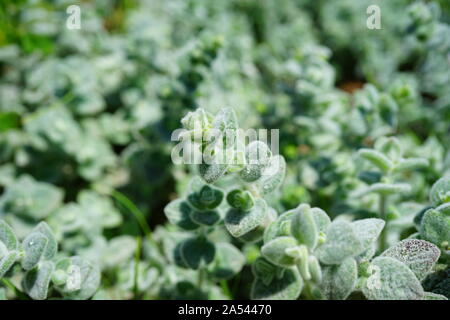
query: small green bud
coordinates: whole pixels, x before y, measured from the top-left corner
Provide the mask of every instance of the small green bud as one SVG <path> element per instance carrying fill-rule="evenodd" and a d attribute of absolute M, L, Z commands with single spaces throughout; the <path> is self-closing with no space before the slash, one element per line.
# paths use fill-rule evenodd
<path fill-rule="evenodd" d="M 431 189 L 430 194 L 430 201 L 431 201 L 433 205 L 439 205 L 445 203 L 450 202 L 450 178 L 446 177 L 444 177 L 435 182 Z"/>
<path fill-rule="evenodd" d="M 317 245 L 318 237 L 318 233 L 313 214 L 309 205 L 303 204 L 296 209 L 297 212 L 293 218 L 291 226 L 291 233 L 300 243 L 305 244 L 309 248 L 313 249 Z"/>
<path fill-rule="evenodd" d="M 320 265 L 318 259 L 314 256 L 310 255 L 308 259 L 308 267 L 311 274 L 311 276 L 315 283 L 316 283 L 320 284 L 322 280 L 322 273 Z"/>
<path fill-rule="evenodd" d="M 188 200 L 191 205 L 196 209 L 202 211 L 211 210 L 217 208 L 221 203 L 223 199 L 224 195 L 222 191 L 218 189 L 212 187 L 208 185 L 204 185 L 199 192 L 192 193 L 188 196 Z"/>
<path fill-rule="evenodd" d="M 307 281 L 311 279 L 312 277 L 309 268 L 309 257 L 308 248 L 303 245 L 298 248 L 300 248 L 299 253 L 300 257 L 297 260 L 298 268 L 301 275 L 304 280 Z"/>
<path fill-rule="evenodd" d="M 375 145 L 375 149 L 382 153 L 383 154 L 390 160 L 394 162 L 397 162 L 402 158 L 403 154 L 403 149 L 399 140 L 395 137 L 381 137 L 376 141 Z"/>
<path fill-rule="evenodd" d="M 235 190 L 230 191 L 227 196 L 227 201 L 230 206 L 236 209 L 240 209 L 246 211 L 250 210 L 253 206 L 254 205 L 254 201 L 252 196 L 249 191 L 244 191 L 239 189 L 235 189 Z"/>
<path fill-rule="evenodd" d="M 55 285 L 60 286 L 61 286 L 65 283 L 66 283 L 68 277 L 67 273 L 63 270 L 61 269 L 57 269 L 52 275 L 52 281 Z"/>
<path fill-rule="evenodd" d="M 387 172 L 392 169 L 393 165 L 391 161 L 383 154 L 382 153 L 375 150 L 369 149 L 360 149 L 358 152 L 359 155 L 370 162 L 384 172 Z"/>

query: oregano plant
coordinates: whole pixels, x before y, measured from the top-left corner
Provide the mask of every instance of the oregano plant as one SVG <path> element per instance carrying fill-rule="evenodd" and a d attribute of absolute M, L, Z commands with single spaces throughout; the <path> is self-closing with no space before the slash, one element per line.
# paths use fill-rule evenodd
<path fill-rule="evenodd" d="M 365 171 L 362 175 L 370 185 L 356 195 L 360 197 L 365 194 L 370 193 L 378 194 L 379 200 L 379 217 L 385 221 L 389 221 L 389 211 L 391 196 L 407 194 L 411 192 L 413 188 L 410 182 L 401 177 L 406 172 L 425 167 L 429 165 L 428 160 L 423 158 L 405 158 L 403 148 L 399 140 L 395 137 L 382 137 L 376 140 L 373 150 L 364 148 L 357 151 L 360 157 L 371 163 L 376 170 L 374 171 Z M 387 240 L 387 230 L 389 227 L 389 222 L 385 231 L 381 233 L 380 240 L 380 250 L 386 249 L 388 245 Z"/>
<path fill-rule="evenodd" d="M 424 240 L 404 240 L 386 250 L 387 244 L 383 236 L 387 218 L 385 210 L 380 213 L 380 218 L 372 218 L 352 220 L 337 217 L 333 222 L 327 213 L 321 209 L 304 204 L 280 214 L 268 205 L 265 196 L 268 190 L 273 191 L 283 181 L 285 166 L 271 170 L 274 174 L 268 176 L 264 174 L 273 163 L 274 158 L 267 145 L 260 141 L 252 141 L 241 149 L 244 161 L 240 166 L 221 163 L 198 164 L 193 168 L 200 175 L 189 182 L 185 198 L 175 199 L 164 210 L 170 222 L 192 234 L 174 246 L 174 259 L 181 267 L 198 270 L 198 283 L 200 287 L 211 269 L 218 266 L 217 256 L 224 267 L 234 261 L 235 267 L 234 272 L 239 272 L 246 261 L 237 247 L 230 246 L 228 256 L 223 252 L 225 244 L 215 243 L 213 233 L 219 228 L 225 228 L 231 236 L 243 243 L 261 243 L 260 254 L 252 264 L 254 278 L 251 293 L 252 299 L 346 299 L 356 292 L 360 292 L 369 300 L 446 298 L 424 291 L 421 282 L 428 274 L 432 273 L 441 253 L 438 247 Z M 425 159 L 403 159 L 399 142 L 394 138 L 377 141 L 378 150 L 360 150 L 359 154 L 380 169 L 382 182 L 371 185 L 368 192 L 380 193 L 380 203 L 385 202 L 387 195 L 404 190 L 410 189 L 410 185 L 397 182 L 394 174 L 428 165 Z M 226 128 L 238 129 L 235 113 L 230 109 L 223 109 L 214 117 L 200 109 L 187 115 L 182 122 L 186 127 L 183 136 L 188 146 L 196 143 L 200 150 L 211 145 L 201 139 L 215 128 L 224 132 Z M 260 155 L 254 163 L 250 162 L 255 153 Z M 234 135 L 231 144 L 238 143 Z M 193 140 L 190 133 L 197 137 Z"/>
<path fill-rule="evenodd" d="M 0 220 L 0 280 L 20 293 L 26 295 L 35 300 L 43 300 L 50 297 L 52 290 L 58 296 L 68 299 L 87 299 L 93 296 L 98 288 L 100 280 L 100 272 L 97 266 L 79 257 L 58 257 L 57 253 L 58 245 L 54 235 L 48 225 L 44 222 L 39 223 L 23 240 L 19 241 L 14 231 L 4 220 Z M 18 289 L 13 283 L 16 279 L 21 279 Z"/>
<path fill-rule="evenodd" d="M 2 1 L 0 25 L 0 300 L 51 299 L 133 300 L 250 299 L 306 299 L 442 300 L 450 298 L 450 62 L 450 2 L 446 0 L 341 0 L 337 1 L 275 0 L 80 1 L 80 31 L 66 28 L 69 11 L 78 7 L 68 1 L 24 0 Z"/>
<path fill-rule="evenodd" d="M 244 255 L 230 243 L 215 243 L 210 235 L 215 229 L 224 227 L 232 237 L 244 242 L 256 242 L 260 240 L 266 227 L 276 216 L 274 209 L 269 206 L 265 197 L 278 188 L 284 178 L 286 166 L 283 156 L 272 155 L 268 145 L 264 142 L 256 140 L 244 146 L 240 140 L 236 115 L 232 109 L 222 109 L 214 117 L 200 108 L 194 112 L 187 114 L 181 121 L 184 127 L 182 138 L 190 150 L 197 148 L 216 151 L 208 163 L 197 164 L 193 169 L 197 171 L 199 176 L 191 180 L 185 197 L 173 201 L 167 205 L 164 211 L 169 221 L 184 230 L 190 231 L 192 236 L 178 243 L 173 254 L 178 257 L 177 261 L 181 266 L 199 271 L 198 280 L 200 285 L 205 275 L 214 278 L 227 278 L 239 272 L 245 263 Z M 222 150 L 233 151 L 227 162 L 220 162 L 219 154 Z M 214 129 L 216 135 L 213 141 L 203 141 Z M 214 144 L 224 149 L 220 150 Z M 224 182 L 219 181 L 223 178 Z"/>

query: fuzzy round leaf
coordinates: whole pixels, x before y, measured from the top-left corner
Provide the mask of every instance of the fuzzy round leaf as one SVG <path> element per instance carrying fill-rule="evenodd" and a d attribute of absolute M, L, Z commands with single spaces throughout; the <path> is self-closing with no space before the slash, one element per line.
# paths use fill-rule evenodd
<path fill-rule="evenodd" d="M 25 254 L 21 264 L 23 269 L 29 270 L 36 266 L 43 257 L 46 247 L 48 243 L 48 239 L 43 234 L 39 233 L 31 233 L 23 240 L 22 247 Z"/>
<path fill-rule="evenodd" d="M 22 286 L 24 290 L 32 299 L 37 300 L 45 300 L 47 297 L 50 282 L 51 278 L 54 268 L 54 263 L 50 261 L 42 261 L 35 267 L 31 270 L 27 271 L 22 281 Z"/>
<path fill-rule="evenodd" d="M 262 224 L 256 228 L 250 231 L 242 236 L 238 237 L 237 239 L 245 243 L 255 243 L 261 240 L 264 234 L 265 228 L 266 227 Z"/>
<path fill-rule="evenodd" d="M 450 216 L 440 211 L 433 209 L 429 209 L 424 215 L 421 222 L 420 231 L 422 238 L 435 244 L 439 246 L 444 242 L 450 242 Z"/>
<path fill-rule="evenodd" d="M 236 115 L 233 109 L 231 108 L 222 108 L 217 114 L 214 118 L 212 122 L 212 127 L 221 131 L 225 134 L 228 132 L 233 132 L 233 130 L 235 135 L 238 128 L 238 123 Z"/>
<path fill-rule="evenodd" d="M 255 204 L 250 211 L 244 211 L 237 209 L 233 208 L 229 209 L 225 217 L 225 226 L 232 236 L 236 237 L 240 237 L 251 231 L 256 228 L 265 221 L 267 213 L 267 206 L 266 202 L 262 199 L 256 199 Z"/>
<path fill-rule="evenodd" d="M 251 209 L 254 205 L 254 201 L 252 196 L 249 191 L 237 189 L 236 189 L 234 190 L 233 190 L 228 193 L 226 198 L 229 205 L 235 209 L 239 209 L 243 211 L 247 211 Z"/>
<path fill-rule="evenodd" d="M 2 242 L 8 250 L 17 250 L 18 246 L 18 241 L 16 236 L 14 232 L 10 226 L 5 222 L 2 220 L 0 220 L 0 242 Z"/>
<path fill-rule="evenodd" d="M 200 176 L 204 179 L 205 182 L 209 183 L 213 183 L 219 179 L 226 171 L 228 166 L 226 164 L 214 163 L 209 164 L 205 163 L 201 163 L 203 164 L 199 164 L 198 168 Z"/>
<path fill-rule="evenodd" d="M 448 216 L 450 216 L 450 202 L 446 203 L 444 203 L 436 207 L 435 210 L 439 211 L 447 215 Z"/>
<path fill-rule="evenodd" d="M 430 272 L 439 258 L 441 252 L 438 247 L 426 241 L 414 239 L 406 239 L 387 249 L 382 255 L 396 259 L 403 263 L 412 270 L 418 279 L 421 280 Z"/>
<path fill-rule="evenodd" d="M 111 198 L 101 195 L 93 191 L 88 190 L 84 190 L 77 195 L 77 200 L 80 205 L 82 211 L 86 212 L 87 216 L 97 219 L 101 225 L 105 228 L 111 228 L 119 226 L 122 222 L 122 217 L 120 213 L 116 208 L 113 203 Z"/>
<path fill-rule="evenodd" d="M 136 248 L 136 241 L 134 237 L 126 235 L 121 235 L 111 239 L 108 243 L 106 248 L 104 248 L 101 252 L 100 258 L 105 267 L 111 268 L 129 261 L 133 256 L 135 252 Z"/>
<path fill-rule="evenodd" d="M 199 177 L 198 176 L 194 176 L 194 177 L 190 179 L 188 186 L 188 190 L 191 192 L 199 192 L 205 185 L 204 181 Z"/>
<path fill-rule="evenodd" d="M 430 200 L 433 205 L 437 206 L 443 203 L 450 202 L 450 178 L 448 177 L 444 177 L 435 182 L 430 191 Z"/>
<path fill-rule="evenodd" d="M 327 299 L 332 300 L 345 300 L 351 293 L 354 289 L 356 285 L 358 277 L 358 270 L 356 261 L 352 258 L 348 258 L 338 265 L 326 266 L 322 269 L 323 273 L 322 281 L 320 285 L 321 292 Z"/>
<path fill-rule="evenodd" d="M 264 243 L 267 243 L 272 240 L 280 236 L 289 236 L 291 232 L 291 226 L 293 218 L 297 213 L 296 209 L 292 209 L 282 214 L 273 222 L 266 229 L 264 235 Z"/>
<path fill-rule="evenodd" d="M 196 270 L 205 264 L 205 266 L 212 262 L 215 256 L 216 250 L 214 244 L 203 237 L 194 237 L 186 240 L 182 242 L 180 249 L 180 254 L 182 259 L 187 266 L 192 269 Z"/>
<path fill-rule="evenodd" d="M 403 263 L 393 258 L 382 256 L 374 259 L 372 262 L 371 268 L 373 271 L 372 275 L 366 280 L 362 288 L 364 295 L 370 300 L 421 300 L 424 296 L 424 292 L 420 282 L 411 270 Z"/>
<path fill-rule="evenodd" d="M 52 226 L 56 226 L 59 228 L 58 233 L 76 233 L 82 231 L 86 228 L 86 221 L 84 213 L 85 213 L 80 205 L 73 203 L 69 203 L 55 211 L 50 218 L 50 222 Z M 89 225 L 93 225 L 90 222 Z"/>
<path fill-rule="evenodd" d="M 296 208 L 297 213 L 293 218 L 291 225 L 291 233 L 294 238 L 296 238 L 299 243 L 304 244 L 309 248 L 312 249 L 317 245 L 318 239 L 318 231 L 315 222 L 311 208 L 307 204 L 302 204 Z"/>
<path fill-rule="evenodd" d="M 239 273 L 245 264 L 246 260 L 243 254 L 237 248 L 232 245 L 228 243 L 223 242 L 216 244 L 216 253 L 213 261 L 208 268 L 208 271 L 211 276 L 217 279 L 228 279 Z"/>
<path fill-rule="evenodd" d="M 216 210 L 203 211 L 199 211 L 193 210 L 190 216 L 193 222 L 194 221 L 196 224 L 201 225 L 208 226 L 212 226 L 216 224 L 220 221 L 221 217 L 218 211 Z"/>
<path fill-rule="evenodd" d="M 311 208 L 312 213 L 315 223 L 318 232 L 326 232 L 327 228 L 331 224 L 331 220 L 327 213 L 323 210 L 319 208 Z"/>
<path fill-rule="evenodd" d="M 351 224 L 351 223 L 343 221 L 336 221 L 331 223 L 326 234 L 327 237 L 325 242 L 317 248 L 316 255 L 323 264 L 341 264 L 346 258 L 355 256 L 363 250 L 363 246 Z"/>
<path fill-rule="evenodd" d="M 264 245 L 261 249 L 261 253 L 267 260 L 276 265 L 282 267 L 290 267 L 296 265 L 296 260 L 293 256 L 286 253 L 286 250 L 298 247 L 298 243 L 296 239 L 291 237 L 279 237 L 272 240 Z"/>
<path fill-rule="evenodd" d="M 56 263 L 55 271 L 63 271 L 67 276 L 65 284 L 55 285 L 55 287 L 66 299 L 85 300 L 93 296 L 97 290 L 100 284 L 100 270 L 97 265 L 93 264 L 86 260 L 76 256 L 68 258 L 63 258 Z"/>
<path fill-rule="evenodd" d="M 257 227 L 249 232 L 237 238 L 243 242 L 250 243 L 254 243 L 260 241 L 263 237 L 266 230 L 271 223 L 276 219 L 277 215 L 276 211 L 272 208 L 268 208 L 267 213 L 262 223 Z"/>
<path fill-rule="evenodd" d="M 52 231 L 46 222 L 41 222 L 33 229 L 32 233 L 40 233 L 44 235 L 47 239 L 48 240 L 43 256 L 44 259 L 49 260 L 51 259 L 56 255 L 57 251 L 58 244 L 54 235 Z"/>
<path fill-rule="evenodd" d="M 212 187 L 208 185 L 204 185 L 200 190 L 201 191 L 191 193 L 187 198 L 190 204 L 196 209 L 200 211 L 211 210 L 217 208 L 221 203 L 223 199 L 224 195 L 222 191 L 218 189 Z"/>
<path fill-rule="evenodd" d="M 362 244 L 362 250 L 360 253 L 370 248 L 373 243 L 377 240 L 381 232 L 385 225 L 385 221 L 381 219 L 372 218 L 365 219 L 359 220 L 352 222 L 352 226 L 355 233 L 358 238 Z"/>
<path fill-rule="evenodd" d="M 193 210 L 185 200 L 181 199 L 178 199 L 171 202 L 164 208 L 164 212 L 168 220 L 173 224 L 185 230 L 194 230 L 200 226 L 191 219 L 191 214 Z"/>
<path fill-rule="evenodd" d="M 184 128 L 188 130 L 201 130 L 199 131 L 207 130 L 210 125 L 210 121 L 209 116 L 204 109 L 199 108 L 193 112 L 189 112 L 181 119 L 181 123 Z"/>
<path fill-rule="evenodd" d="M 302 279 L 297 269 L 295 268 L 288 268 L 281 271 L 281 277 L 275 276 L 267 285 L 263 280 L 259 278 L 255 278 L 252 286 L 251 293 L 251 299 L 256 300 L 293 300 L 297 299 L 301 292 L 304 284 Z"/>
<path fill-rule="evenodd" d="M 0 259 L 0 279 L 4 276 L 18 259 L 19 253 L 20 252 L 13 250 L 15 251 L 10 251 L 4 254 Z"/>
<path fill-rule="evenodd" d="M 2 197 L 0 204 L 0 211 L 6 212 L 34 220 L 41 220 L 45 218 L 62 204 L 63 194 L 61 190 L 50 184 L 36 181 L 32 178 L 28 176 L 22 176 L 13 184 L 8 187 Z"/>
<path fill-rule="evenodd" d="M 246 165 L 240 173 L 240 177 L 247 182 L 253 182 L 261 178 L 264 170 L 268 165 L 270 161 L 271 157 L 271 152 L 268 146 L 264 142 L 258 141 L 253 141 L 247 146 L 246 151 Z"/>
<path fill-rule="evenodd" d="M 284 179 L 286 172 L 286 162 L 284 158 L 280 155 L 274 155 L 270 160 L 266 168 L 263 170 L 261 178 L 257 181 L 258 188 L 262 195 L 266 195 L 272 192 L 281 185 Z"/>
<path fill-rule="evenodd" d="M 175 264 L 180 267 L 188 269 L 189 267 L 185 261 L 183 260 L 181 251 L 182 249 L 183 242 L 179 242 L 173 249 L 173 255 L 172 257 Z"/>
<path fill-rule="evenodd" d="M 258 278 L 262 280 L 264 284 L 269 285 L 275 276 L 277 268 L 274 264 L 271 263 L 266 259 L 260 256 L 256 259 L 252 265 L 252 271 L 255 278 Z"/>
<path fill-rule="evenodd" d="M 55 270 L 52 276 L 52 281 L 55 285 L 59 286 L 60 285 L 64 285 L 67 280 L 68 276 L 66 272 L 62 270 Z"/>
<path fill-rule="evenodd" d="M 423 217 L 425 214 L 429 209 L 433 209 L 434 208 L 430 206 L 426 206 L 415 215 L 413 220 L 414 224 L 419 231 Z"/>

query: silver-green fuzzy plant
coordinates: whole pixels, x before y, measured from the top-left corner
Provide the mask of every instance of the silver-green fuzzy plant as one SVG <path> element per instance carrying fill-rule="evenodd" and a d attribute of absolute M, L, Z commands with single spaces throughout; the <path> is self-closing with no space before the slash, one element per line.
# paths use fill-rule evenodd
<path fill-rule="evenodd" d="M 440 250 L 434 245 L 424 240 L 414 239 L 405 240 L 374 258 L 378 239 L 385 225 L 385 220 L 372 218 L 350 222 L 342 218 L 331 222 L 327 213 L 320 209 L 303 204 L 278 216 L 275 210 L 269 207 L 264 197 L 281 183 L 284 177 L 285 165 L 270 171 L 272 175 L 262 175 L 272 161 L 255 165 L 248 162 L 255 144 L 260 148 L 262 142 L 258 141 L 246 146 L 244 151 L 246 162 L 241 167 L 218 164 L 200 164 L 198 172 L 203 179 L 195 178 L 190 183 L 186 196 L 171 202 L 164 210 L 170 222 L 185 230 L 193 232 L 192 237 L 181 241 L 176 247 L 173 253 L 178 265 L 198 271 L 198 286 L 202 286 L 205 274 L 217 278 L 221 270 L 227 270 L 223 275 L 230 277 L 240 272 L 245 260 L 238 249 L 227 243 L 215 243 L 208 235 L 222 224 L 232 236 L 244 242 L 262 241 L 261 255 L 253 263 L 254 280 L 250 294 L 253 299 L 296 299 L 301 296 L 307 299 L 346 299 L 355 291 L 362 292 L 367 299 L 445 299 L 445 297 L 425 292 L 420 281 L 431 272 L 440 255 Z M 231 109 L 223 109 L 214 118 L 201 109 L 187 115 L 182 121 L 187 131 L 199 127 L 192 124 L 198 120 L 201 124 L 201 130 L 206 132 L 211 129 L 237 128 L 236 116 Z"/>
<path fill-rule="evenodd" d="M 358 193 L 359 196 L 369 193 L 375 193 L 379 195 L 379 216 L 383 221 L 388 221 L 388 202 L 391 195 L 407 194 L 412 191 L 412 186 L 408 183 L 400 180 L 402 173 L 424 167 L 429 165 L 428 160 L 420 158 L 405 158 L 401 145 L 398 139 L 394 137 L 381 137 L 376 141 L 373 149 L 364 148 L 359 150 L 358 155 L 365 159 L 380 171 L 368 171 L 367 173 L 374 177 L 373 181 L 362 193 Z M 387 246 L 386 231 L 389 227 L 388 224 L 382 233 L 381 232 L 379 243 L 380 250 L 385 250 Z"/>
<path fill-rule="evenodd" d="M 253 267 L 255 278 L 251 293 L 253 299 L 297 299 L 301 294 L 304 299 L 328 299 L 337 300 L 346 299 L 354 292 L 361 292 L 369 300 L 407 300 L 440 299 L 447 300 L 444 296 L 424 291 L 421 282 L 433 269 L 440 256 L 440 250 L 433 244 L 423 240 L 415 239 L 403 240 L 374 258 L 377 240 L 385 224 L 384 220 L 373 218 L 358 220 L 352 222 L 340 219 L 331 222 L 327 214 L 319 208 L 312 208 L 306 204 L 301 204 L 295 209 L 287 211 L 268 227 L 264 235 L 264 244 L 261 250 L 262 256 L 255 261 Z"/>
<path fill-rule="evenodd" d="M 450 177 L 444 177 L 435 182 L 430 191 L 430 200 L 432 207 L 421 211 L 416 217 L 415 220 L 418 230 L 417 238 L 419 238 L 433 243 L 441 249 L 442 255 L 441 259 L 448 264 L 450 260 Z"/>
<path fill-rule="evenodd" d="M 20 243 L 12 228 L 4 221 L 0 219 L 0 279 L 6 286 L 12 288 L 18 296 L 25 293 L 31 298 L 37 300 L 47 299 L 52 288 L 60 294 L 64 299 L 89 299 L 96 291 L 100 282 L 100 271 L 96 266 L 78 256 L 68 257 L 57 257 L 57 242 L 51 230 L 45 222 L 39 223 Z M 13 284 L 12 278 L 21 279 L 20 290 Z M 0 295 L 6 298 L 4 290 Z"/>
<path fill-rule="evenodd" d="M 206 274 L 215 279 L 226 279 L 240 272 L 245 262 L 244 256 L 236 247 L 229 243 L 214 243 L 210 238 L 210 233 L 223 225 L 231 236 L 245 242 L 258 242 L 262 237 L 264 231 L 268 224 L 276 218 L 276 212 L 267 203 L 267 197 L 280 185 L 284 178 L 286 166 L 283 156 L 272 154 L 267 144 L 261 141 L 252 141 L 246 146 L 237 146 L 238 139 L 231 139 L 227 148 L 234 147 L 239 151 L 235 154 L 243 161 L 230 164 L 213 161 L 197 165 L 198 172 L 202 179 L 196 177 L 190 183 L 186 196 L 173 201 L 167 205 L 164 211 L 169 221 L 173 224 L 184 230 L 192 232 L 192 237 L 179 243 L 176 247 L 174 254 L 178 265 L 199 271 L 198 284 L 201 288 Z M 238 129 L 236 115 L 232 109 L 221 109 L 214 118 L 201 109 L 188 114 L 181 122 L 186 130 L 184 138 L 192 139 L 192 143 L 199 145 L 206 149 L 214 142 L 199 142 L 192 138 L 197 132 L 192 132 L 199 127 L 194 125 L 200 122 L 201 134 L 208 134 L 208 130 L 215 129 L 224 132 L 229 129 Z M 260 157 L 254 154 L 265 155 Z"/>

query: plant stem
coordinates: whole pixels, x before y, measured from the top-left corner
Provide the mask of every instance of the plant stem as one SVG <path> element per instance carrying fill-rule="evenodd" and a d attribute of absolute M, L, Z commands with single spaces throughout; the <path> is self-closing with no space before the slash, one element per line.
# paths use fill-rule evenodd
<path fill-rule="evenodd" d="M 205 271 L 204 267 L 200 267 L 199 269 L 198 278 L 198 286 L 199 290 L 202 290 L 203 285 L 205 276 Z"/>
<path fill-rule="evenodd" d="M 23 300 L 29 300 L 28 296 L 27 296 L 21 291 L 9 280 L 5 278 L 2 278 L 1 280 L 4 285 L 15 293 L 16 296 Z"/>
<path fill-rule="evenodd" d="M 139 209 L 130 199 L 120 192 L 116 190 L 112 190 L 110 195 L 120 203 L 133 214 L 140 226 L 146 236 L 150 239 L 152 238 L 152 234 L 151 229 L 146 220 L 145 216 Z"/>
<path fill-rule="evenodd" d="M 381 232 L 379 240 L 379 248 L 382 253 L 385 249 L 387 244 L 386 238 L 387 236 L 387 212 L 386 208 L 387 202 L 387 196 L 385 195 L 380 195 L 379 204 L 380 218 L 384 220 L 386 223 L 382 231 Z"/>
<path fill-rule="evenodd" d="M 222 289 L 225 294 L 231 299 L 232 299 L 232 294 L 229 288 L 228 284 L 226 280 L 221 280 L 220 283 Z"/>
<path fill-rule="evenodd" d="M 13 291 L 15 291 L 18 289 L 7 279 L 3 278 L 2 281 L 3 284 L 7 287 Z"/>
<path fill-rule="evenodd" d="M 316 300 L 313 294 L 312 295 L 312 290 L 311 285 L 309 281 L 305 281 L 304 286 L 304 290 L 303 288 L 302 294 L 306 299 L 307 300 Z"/>
<path fill-rule="evenodd" d="M 133 285 L 134 299 L 136 300 L 138 299 L 139 291 L 138 287 L 139 267 L 140 255 L 142 243 L 142 241 L 141 237 L 137 237 L 136 241 L 137 243 L 135 255 L 135 259 L 134 278 L 134 287 Z"/>

